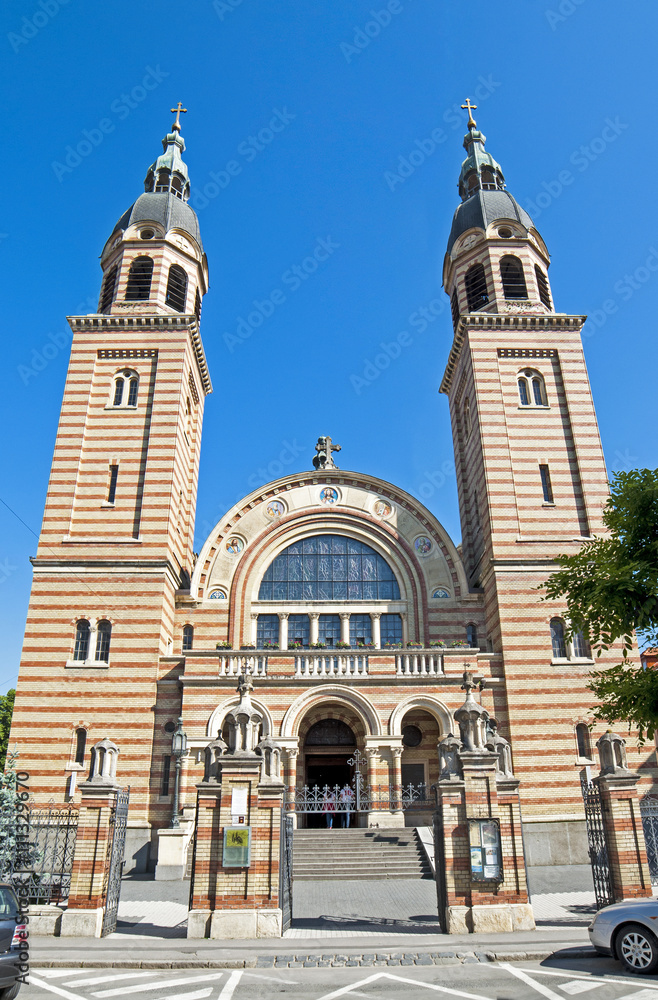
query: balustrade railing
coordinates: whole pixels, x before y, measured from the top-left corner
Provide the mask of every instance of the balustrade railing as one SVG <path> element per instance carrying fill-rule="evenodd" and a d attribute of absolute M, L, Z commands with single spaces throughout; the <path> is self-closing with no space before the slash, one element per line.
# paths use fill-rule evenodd
<path fill-rule="evenodd" d="M 245 657 L 244 652 L 240 655 L 236 654 L 232 655 L 219 655 L 219 676 L 237 677 L 243 672 L 246 658 L 247 662 L 247 669 L 251 672 L 252 676 L 261 677 L 265 677 L 267 673 L 268 656 L 262 655 L 251 656 Z"/>
<path fill-rule="evenodd" d="M 368 656 L 359 655 L 325 654 L 306 654 L 295 656 L 295 677 L 306 678 L 345 677 L 364 676 L 368 675 Z"/>
<path fill-rule="evenodd" d="M 444 674 L 443 658 L 441 654 L 418 652 L 404 652 L 396 655 L 396 676 L 427 676 L 436 677 Z"/>

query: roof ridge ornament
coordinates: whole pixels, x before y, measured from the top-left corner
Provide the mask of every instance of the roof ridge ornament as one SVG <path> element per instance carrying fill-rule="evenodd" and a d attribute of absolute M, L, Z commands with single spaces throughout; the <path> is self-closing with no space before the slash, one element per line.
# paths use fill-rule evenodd
<path fill-rule="evenodd" d="M 341 446 L 332 443 L 332 438 L 327 436 L 319 437 L 315 449 L 318 454 L 313 459 L 313 465 L 316 470 L 325 469 L 338 469 L 334 462 L 332 453 L 341 450 Z"/>
<path fill-rule="evenodd" d="M 469 117 L 467 125 L 468 128 L 476 128 L 477 126 L 472 114 L 472 110 L 477 110 L 477 107 L 479 106 L 471 105 L 469 98 L 467 96 L 466 103 L 461 105 L 462 109 L 467 109 L 468 111 Z"/>
<path fill-rule="evenodd" d="M 175 131 L 180 133 L 181 129 L 180 122 L 180 113 L 187 113 L 187 109 L 182 107 L 182 102 L 179 101 L 176 108 L 170 109 L 172 113 L 176 113 L 176 119 L 172 126 L 172 132 Z"/>

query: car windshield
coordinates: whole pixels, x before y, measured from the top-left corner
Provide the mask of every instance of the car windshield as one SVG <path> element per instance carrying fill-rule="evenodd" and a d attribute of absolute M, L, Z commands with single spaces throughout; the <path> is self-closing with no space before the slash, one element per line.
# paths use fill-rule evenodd
<path fill-rule="evenodd" d="M 18 907 L 17 899 L 12 890 L 5 886 L 0 886 L 0 920 L 15 919 L 17 915 Z"/>

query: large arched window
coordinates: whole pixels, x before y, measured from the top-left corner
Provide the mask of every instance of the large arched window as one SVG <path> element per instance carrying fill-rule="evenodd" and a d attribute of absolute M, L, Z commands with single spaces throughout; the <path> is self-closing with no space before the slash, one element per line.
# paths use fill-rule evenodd
<path fill-rule="evenodd" d="M 567 656 L 567 652 L 565 638 L 564 622 L 559 618 L 553 618 L 550 623 L 550 627 L 553 659 L 565 659 Z"/>
<path fill-rule="evenodd" d="M 522 263 L 517 257 L 509 255 L 501 258 L 500 265 L 500 270 L 503 289 L 505 299 L 527 299 L 528 295 Z"/>
<path fill-rule="evenodd" d="M 395 574 L 384 558 L 363 542 L 339 535 L 318 535 L 293 543 L 276 557 L 265 572 L 259 589 L 259 600 L 400 600 L 400 590 Z"/>
<path fill-rule="evenodd" d="M 468 307 L 471 312 L 479 310 L 489 302 L 489 298 L 485 273 L 482 263 L 475 263 L 467 272 L 465 276 L 465 285 Z"/>
<path fill-rule="evenodd" d="M 133 260 L 129 272 L 125 300 L 132 301 L 148 300 L 150 295 L 151 283 L 154 263 L 152 258 L 144 255 L 138 257 Z"/>
<path fill-rule="evenodd" d="M 106 272 L 103 282 L 99 308 L 99 312 L 102 314 L 108 313 L 113 300 L 116 284 L 118 272 L 118 266 L 114 265 L 111 269 Z"/>
<path fill-rule="evenodd" d="M 89 652 L 90 630 L 90 625 L 89 621 L 85 619 L 77 621 L 76 628 L 74 654 L 74 660 L 84 661 L 87 660 Z"/>
<path fill-rule="evenodd" d="M 188 278 L 184 269 L 178 265 L 174 264 L 169 270 L 165 302 L 167 305 L 179 312 L 184 312 L 186 303 Z"/>
<path fill-rule="evenodd" d="M 112 406 L 117 407 L 136 407 L 138 399 L 139 377 L 136 371 L 126 369 L 116 374 L 114 378 L 112 400 Z"/>
<path fill-rule="evenodd" d="M 95 661 L 108 662 L 109 658 L 111 631 L 111 625 L 109 621 L 105 620 L 100 620 L 97 625 L 97 633 L 96 644 Z"/>
<path fill-rule="evenodd" d="M 520 401 L 521 406 L 548 406 L 545 384 L 543 377 L 540 372 L 530 369 L 526 369 L 517 377 Z"/>

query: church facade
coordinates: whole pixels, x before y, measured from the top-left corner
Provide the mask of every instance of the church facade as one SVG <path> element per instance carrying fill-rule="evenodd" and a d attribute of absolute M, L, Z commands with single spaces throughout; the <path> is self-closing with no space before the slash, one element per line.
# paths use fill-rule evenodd
<path fill-rule="evenodd" d="M 509 742 L 521 793 L 527 861 L 533 864 L 587 863 L 580 771 L 591 763 L 597 732 L 589 733 L 587 676 L 594 662 L 585 636 L 569 634 L 560 603 L 543 603 L 539 589 L 558 558 L 600 532 L 608 480 L 580 338 L 584 317 L 555 312 L 548 275 L 549 257 L 543 238 L 509 192 L 469 109 L 468 132 L 442 281 L 452 305 L 453 339 L 440 391 L 449 395 L 462 528 L 460 549 L 421 502 L 382 478 L 337 468 L 338 446 L 320 437 L 312 467 L 261 486 L 224 514 L 195 557 L 193 534 L 204 402 L 212 387 L 200 331 L 201 301 L 208 288 L 208 269 L 196 216 L 188 202 L 190 187 L 178 117 L 146 177 L 145 191 L 119 220 L 101 255 L 103 277 L 97 314 L 69 317 L 73 341 L 34 575 L 10 744 L 17 747 L 36 802 L 76 802 L 94 743 L 109 737 L 120 749 L 116 778 L 131 788 L 126 868 L 147 869 L 157 859 L 157 832 L 172 820 L 174 773 L 171 740 L 179 716 L 189 741 L 179 785 L 181 817 L 193 825 L 197 783 L 204 779 L 204 748 L 225 729 L 225 718 L 238 702 L 238 675 L 251 672 L 252 702 L 263 719 L 263 733 L 281 746 L 282 772 L 292 804 L 304 788 L 353 785 L 356 766 L 370 795 L 355 822 L 390 827 L 427 822 L 431 785 L 439 779 L 438 741 L 455 729 L 453 712 L 463 704 L 462 675 L 469 670 L 478 682 L 480 701 Z M 629 743 L 629 761 L 649 787 L 656 773 Z M 399 807 L 405 786 L 421 803 L 417 809 Z M 296 822 L 311 825 L 320 818 L 299 808 Z"/>

